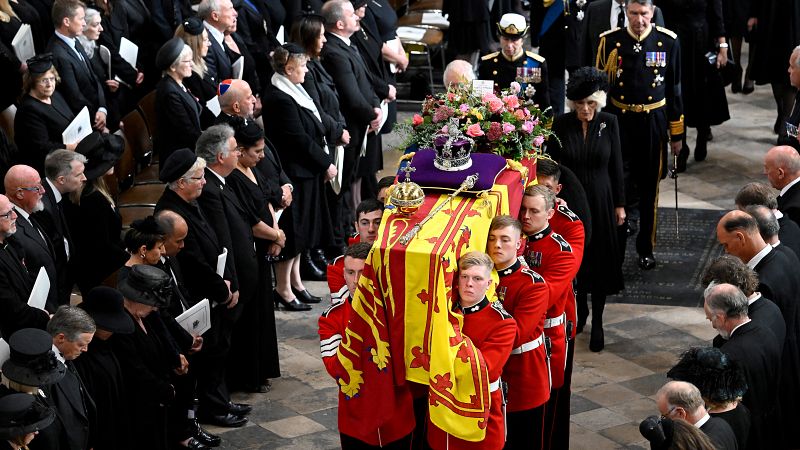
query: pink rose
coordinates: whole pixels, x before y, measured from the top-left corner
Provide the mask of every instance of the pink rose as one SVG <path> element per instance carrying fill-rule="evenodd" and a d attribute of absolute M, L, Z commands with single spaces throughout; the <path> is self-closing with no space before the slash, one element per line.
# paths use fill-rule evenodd
<path fill-rule="evenodd" d="M 470 109 L 470 107 L 466 104 L 462 104 L 459 106 L 459 110 L 463 113 L 467 113 Z"/>
<path fill-rule="evenodd" d="M 499 99 L 496 98 L 489 101 L 488 104 L 489 109 L 492 113 L 496 113 L 502 110 L 503 106 L 503 102 Z"/>
<path fill-rule="evenodd" d="M 478 123 L 470 125 L 467 129 L 467 130 L 466 134 L 471 137 L 477 137 L 485 135 L 479 123 Z"/>
<path fill-rule="evenodd" d="M 512 109 L 512 110 L 517 108 L 520 106 L 518 97 L 515 95 L 511 95 L 503 97 L 503 101 L 506 105 L 508 109 Z"/>
<path fill-rule="evenodd" d="M 513 132 L 515 131 L 515 127 L 514 125 L 507 122 L 503 122 L 502 126 L 502 130 L 504 134 L 508 134 Z"/>
<path fill-rule="evenodd" d="M 412 125 L 415 127 L 421 125 L 424 121 L 423 117 L 418 114 L 414 114 L 413 118 L 412 119 Z"/>
<path fill-rule="evenodd" d="M 533 121 L 533 125 L 535 126 L 539 125 L 540 121 L 539 118 L 535 118 Z"/>
<path fill-rule="evenodd" d="M 525 117 L 529 117 L 531 115 L 530 111 L 526 108 L 523 109 Z"/>
<path fill-rule="evenodd" d="M 449 134 L 449 129 L 448 125 L 445 125 L 440 131 L 441 134 Z"/>
<path fill-rule="evenodd" d="M 540 135 L 538 136 L 536 136 L 533 141 L 533 145 L 536 147 L 541 147 L 541 146 L 544 142 L 545 139 L 544 136 Z"/>
<path fill-rule="evenodd" d="M 495 94 L 491 93 L 487 93 L 483 95 L 482 100 L 485 103 L 487 103 L 493 100 L 497 100 L 497 96 Z"/>
<path fill-rule="evenodd" d="M 512 91 L 514 94 L 518 94 L 519 93 L 521 89 L 521 85 L 518 82 L 514 81 L 510 84 L 511 93 Z"/>
<path fill-rule="evenodd" d="M 523 110 L 518 110 L 520 109 L 516 110 L 515 109 L 514 114 L 515 118 L 521 121 L 525 119 L 525 114 Z"/>
<path fill-rule="evenodd" d="M 448 91 L 447 96 L 448 101 L 452 101 L 451 102 L 455 100 L 455 94 L 449 92 Z"/>
<path fill-rule="evenodd" d="M 522 124 L 521 128 L 524 132 L 529 134 L 533 131 L 534 125 L 531 121 L 526 121 Z"/>

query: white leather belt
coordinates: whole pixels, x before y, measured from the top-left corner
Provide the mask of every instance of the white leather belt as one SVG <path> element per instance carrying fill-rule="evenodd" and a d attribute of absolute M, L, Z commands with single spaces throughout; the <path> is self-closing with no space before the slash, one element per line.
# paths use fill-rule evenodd
<path fill-rule="evenodd" d="M 501 379 L 499 378 L 493 382 L 490 383 L 489 387 L 489 391 L 490 393 L 496 391 L 500 388 Z"/>
<path fill-rule="evenodd" d="M 516 348 L 511 351 L 511 354 L 521 354 L 526 352 L 531 351 L 539 347 L 543 343 L 544 339 L 544 335 L 540 335 L 539 337 L 531 341 L 527 342 Z"/>
<path fill-rule="evenodd" d="M 544 323 L 544 328 L 552 328 L 561 325 L 565 322 L 565 317 L 566 317 L 565 313 L 555 318 L 547 318 Z"/>

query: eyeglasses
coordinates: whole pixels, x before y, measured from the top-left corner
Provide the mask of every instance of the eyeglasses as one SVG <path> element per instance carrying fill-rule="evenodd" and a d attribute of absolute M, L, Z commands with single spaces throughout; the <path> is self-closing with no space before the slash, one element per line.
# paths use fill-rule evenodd
<path fill-rule="evenodd" d="M 185 177 L 184 179 L 188 180 L 199 181 L 204 179 L 204 176 L 200 176 L 198 177 Z"/>
<path fill-rule="evenodd" d="M 181 60 L 180 63 L 187 64 L 192 64 L 193 62 L 193 60 Z"/>
<path fill-rule="evenodd" d="M 0 213 L 0 218 L 2 218 L 6 220 L 9 220 L 13 217 L 11 216 L 16 216 L 16 213 L 14 209 L 12 207 L 7 213 L 1 214 Z"/>
<path fill-rule="evenodd" d="M 662 420 L 667 419 L 668 419 L 671 414 L 677 409 L 677 406 L 674 406 L 670 408 L 670 409 L 666 414 L 662 414 L 660 417 Z"/>
<path fill-rule="evenodd" d="M 55 84 L 57 78 L 53 77 L 46 77 L 38 80 L 36 84 L 44 86 L 47 85 Z"/>
<path fill-rule="evenodd" d="M 20 191 L 27 191 L 39 193 L 40 192 L 44 189 L 43 188 L 39 186 L 36 186 L 32 187 L 18 187 L 17 190 Z"/>

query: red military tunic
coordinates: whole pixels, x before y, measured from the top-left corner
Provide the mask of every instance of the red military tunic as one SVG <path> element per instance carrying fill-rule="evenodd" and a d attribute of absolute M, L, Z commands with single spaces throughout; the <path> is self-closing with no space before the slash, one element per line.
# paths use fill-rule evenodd
<path fill-rule="evenodd" d="M 362 448 L 379 448 L 406 436 L 415 428 L 413 407 L 407 384 L 395 387 L 396 391 L 394 396 L 388 396 L 395 399 L 394 405 L 387 405 L 386 410 L 392 412 L 392 417 L 385 422 L 385 426 L 375 430 L 364 430 L 363 425 L 352 419 L 348 412 L 348 408 L 357 407 L 358 395 L 351 401 L 340 390 L 339 394 L 338 417 L 338 426 L 340 433 L 350 436 L 363 436 L 368 431 L 371 436 Z M 345 300 L 335 303 L 323 313 L 318 322 L 319 327 L 320 345 L 321 356 L 327 372 L 337 381 L 347 375 L 337 356 L 338 350 L 346 329 L 352 309 L 351 303 L 347 297 Z M 369 386 L 365 385 L 361 389 L 371 397 L 371 401 L 380 401 L 382 397 L 379 392 L 369 391 Z"/>
<path fill-rule="evenodd" d="M 585 232 L 583 224 L 579 217 L 563 203 L 557 206 L 554 216 L 550 220 L 550 225 L 553 231 L 563 236 L 570 245 L 577 260 L 577 267 L 580 268 L 585 246 Z M 576 313 L 576 303 L 573 289 L 573 294 L 572 299 L 568 300 L 565 305 L 566 320 L 572 323 L 570 339 L 575 339 L 577 318 Z"/>
<path fill-rule="evenodd" d="M 490 302 L 485 298 L 480 303 L 462 310 L 464 317 L 463 333 L 470 338 L 475 346 L 482 354 L 486 363 L 490 381 L 490 413 L 485 439 L 479 442 L 469 442 L 451 436 L 437 427 L 428 418 L 427 442 L 433 450 L 501 450 L 505 444 L 505 424 L 503 408 L 503 395 L 500 386 L 500 376 L 512 350 L 516 333 L 516 322 L 504 309 L 500 302 Z"/>
<path fill-rule="evenodd" d="M 550 376 L 547 364 L 547 354 L 544 342 L 544 323 L 549 301 L 549 290 L 544 278 L 517 260 L 512 266 L 503 270 L 498 270 L 499 280 L 497 291 L 505 309 L 514 317 L 517 327 L 517 333 L 512 352 L 503 371 L 503 378 L 508 384 L 507 411 L 514 412 L 536 408 L 547 402 L 550 394 Z"/>
<path fill-rule="evenodd" d="M 553 389 L 561 388 L 564 381 L 564 370 L 566 363 L 566 327 L 565 306 L 569 300 L 574 302 L 572 281 L 577 273 L 579 266 L 572 248 L 568 242 L 559 234 L 552 232 L 549 224 L 545 229 L 533 235 L 527 236 L 527 243 L 524 253 L 525 259 L 530 268 L 543 276 L 549 289 L 549 302 L 545 324 L 545 335 L 550 338 L 551 348 L 550 370 Z"/>

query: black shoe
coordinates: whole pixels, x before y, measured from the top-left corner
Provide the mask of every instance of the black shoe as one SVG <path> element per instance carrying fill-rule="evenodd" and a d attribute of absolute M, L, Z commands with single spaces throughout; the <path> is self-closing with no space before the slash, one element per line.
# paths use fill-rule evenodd
<path fill-rule="evenodd" d="M 197 418 L 202 423 L 229 428 L 236 428 L 244 426 L 248 420 L 247 418 L 229 413 L 224 415 L 210 415 L 206 416 L 202 415 Z"/>
<path fill-rule="evenodd" d="M 687 166 L 687 162 L 690 152 L 688 146 L 684 145 L 681 149 L 678 155 L 677 160 L 677 164 L 675 170 L 678 174 L 686 171 Z"/>
<path fill-rule="evenodd" d="M 781 135 L 781 125 L 782 125 L 780 116 L 778 116 L 774 124 L 773 129 L 774 134 L 779 135 Z"/>
<path fill-rule="evenodd" d="M 252 406 L 247 404 L 241 403 L 237 403 L 229 402 L 228 406 L 229 408 L 229 412 L 234 415 L 241 416 L 245 416 L 249 414 L 252 410 Z"/>
<path fill-rule="evenodd" d="M 314 296 L 309 293 L 307 289 L 305 289 L 302 291 L 296 289 L 292 286 L 292 291 L 299 301 L 303 303 L 310 304 L 314 304 L 319 303 L 323 300 L 320 297 Z"/>
<path fill-rule="evenodd" d="M 576 334 L 580 334 L 583 330 L 587 321 L 589 314 L 588 305 L 577 304 L 577 317 Z"/>
<path fill-rule="evenodd" d="M 643 270 L 652 270 L 656 265 L 656 260 L 652 254 L 647 255 L 640 255 L 638 263 L 639 267 Z"/>
<path fill-rule="evenodd" d="M 694 157 L 695 161 L 700 162 L 705 160 L 707 156 L 707 144 L 709 132 L 708 133 L 698 132 L 698 135 L 695 150 Z"/>
<path fill-rule="evenodd" d="M 589 348 L 592 352 L 598 352 L 604 349 L 604 334 L 602 324 L 593 324 L 592 327 Z"/>
<path fill-rule="evenodd" d="M 750 94 L 755 91 L 754 90 L 754 82 L 751 80 L 745 80 L 744 84 L 742 88 L 742 94 L 746 95 Z"/>
<path fill-rule="evenodd" d="M 276 310 L 280 304 L 288 311 L 306 311 L 311 310 L 311 306 L 300 302 L 295 298 L 290 301 L 285 299 L 279 295 L 277 291 L 273 291 L 273 296 L 275 304 Z"/>
<path fill-rule="evenodd" d="M 331 263 L 326 256 L 324 250 L 321 248 L 317 248 L 310 251 L 312 261 L 319 267 L 326 271 L 328 265 L 332 264 Z"/>
<path fill-rule="evenodd" d="M 319 281 L 326 281 L 326 276 L 324 272 L 318 267 L 316 265 L 311 258 L 310 253 L 305 252 L 300 255 L 301 260 L 300 263 L 300 272 L 302 280 Z"/>
<path fill-rule="evenodd" d="M 743 70 L 741 66 L 737 66 L 735 72 L 734 78 L 731 84 L 731 90 L 733 94 L 742 92 L 742 80 Z"/>
<path fill-rule="evenodd" d="M 199 441 L 207 446 L 212 447 L 216 447 L 221 445 L 221 437 L 208 432 L 202 428 L 196 420 L 192 420 L 191 426 L 193 437 Z"/>
<path fill-rule="evenodd" d="M 210 449 L 211 447 L 203 443 L 197 439 L 191 436 L 186 444 L 179 443 L 174 447 L 177 449 L 188 449 L 203 450 Z"/>

